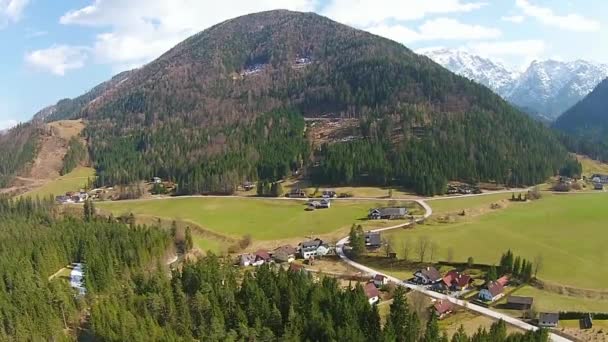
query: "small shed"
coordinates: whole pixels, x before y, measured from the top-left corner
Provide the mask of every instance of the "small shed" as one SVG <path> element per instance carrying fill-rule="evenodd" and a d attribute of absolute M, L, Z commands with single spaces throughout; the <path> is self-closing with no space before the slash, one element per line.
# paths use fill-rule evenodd
<path fill-rule="evenodd" d="M 559 318 L 559 314 L 557 313 L 541 313 L 539 314 L 538 325 L 539 327 L 550 328 L 554 328 L 558 326 Z"/>
<path fill-rule="evenodd" d="M 516 310 L 528 310 L 532 307 L 534 299 L 531 297 L 513 296 L 509 296 L 507 299 L 506 307 L 509 309 Z"/>

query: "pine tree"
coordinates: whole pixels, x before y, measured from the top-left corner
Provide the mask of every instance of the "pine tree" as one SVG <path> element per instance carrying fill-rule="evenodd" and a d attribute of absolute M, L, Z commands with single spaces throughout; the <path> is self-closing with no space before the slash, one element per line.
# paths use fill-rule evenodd
<path fill-rule="evenodd" d="M 440 341 L 440 331 L 439 329 L 437 316 L 434 310 L 431 312 L 431 316 L 427 323 L 426 328 L 425 334 L 423 340 L 425 342 L 433 342 Z"/>
<path fill-rule="evenodd" d="M 192 250 L 193 246 L 193 238 L 191 228 L 188 226 L 187 225 L 185 232 L 185 244 L 186 252 L 188 252 Z"/>

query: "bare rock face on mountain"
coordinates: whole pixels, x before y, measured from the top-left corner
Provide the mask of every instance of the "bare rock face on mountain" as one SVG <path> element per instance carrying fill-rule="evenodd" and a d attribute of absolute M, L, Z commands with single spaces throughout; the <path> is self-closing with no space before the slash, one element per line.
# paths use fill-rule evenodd
<path fill-rule="evenodd" d="M 451 71 L 487 86 L 502 97 L 513 104 L 536 117 L 546 120 L 552 121 L 591 92 L 604 78 L 608 77 L 608 65 L 579 60 L 571 62 L 566 62 L 550 60 L 544 61 L 535 61 L 523 72 L 514 71 L 497 62 L 458 50 L 442 49 L 423 52 L 428 56 Z"/>

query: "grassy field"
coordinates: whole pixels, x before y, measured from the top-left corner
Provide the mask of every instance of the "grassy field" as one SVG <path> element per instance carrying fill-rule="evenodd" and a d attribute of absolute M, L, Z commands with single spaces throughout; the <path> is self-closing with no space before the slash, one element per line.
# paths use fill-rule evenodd
<path fill-rule="evenodd" d="M 78 167 L 68 174 L 67 174 L 49 182 L 40 187 L 26 193 L 21 196 L 44 197 L 51 195 L 55 196 L 64 194 L 69 191 L 78 191 L 86 185 L 88 179 L 95 177 L 95 169 L 84 167 Z"/>
<path fill-rule="evenodd" d="M 608 282 L 608 272 L 598 271 L 608 260 L 606 220 L 607 216 L 608 194 L 597 193 L 593 194 L 559 195 L 547 195 L 539 201 L 529 203 L 513 204 L 507 208 L 450 224 L 418 225 L 414 230 L 401 230 L 389 233 L 398 245 L 405 239 L 416 241 L 423 236 L 427 236 L 438 245 L 438 258 L 445 260 L 451 248 L 455 261 L 464 261 L 471 255 L 477 263 L 497 264 L 502 252 L 510 248 L 515 254 L 532 260 L 538 255 L 543 255 L 544 265 L 538 276 L 545 281 L 582 288 L 605 289 Z M 456 199 L 457 203 L 449 203 L 450 206 L 461 205 L 464 199 Z M 433 201 L 429 204 L 434 207 L 445 203 Z"/>
<path fill-rule="evenodd" d="M 382 202 L 366 201 L 351 201 L 345 200 L 333 201 L 331 209 L 317 210 L 310 212 L 305 210 L 305 202 L 292 200 L 272 200 L 241 198 L 175 198 L 163 200 L 154 200 L 107 202 L 98 204 L 99 208 L 110 211 L 115 215 L 130 213 L 192 221 L 204 228 L 214 232 L 236 238 L 249 234 L 255 239 L 262 240 L 271 240 L 322 234 L 335 231 L 353 224 L 371 224 L 365 218 L 370 208 L 386 205 L 386 201 Z M 373 225 L 385 225 L 389 223 L 373 221 Z M 414 202 L 408 202 L 410 206 Z"/>
<path fill-rule="evenodd" d="M 432 207 L 434 214 L 442 214 L 456 212 L 466 209 L 473 209 L 488 208 L 492 204 L 503 200 L 507 200 L 511 198 L 511 193 L 499 193 L 495 194 L 492 194 L 480 196 L 464 197 L 460 198 L 442 197 L 428 200 L 428 204 Z M 516 195 L 520 192 L 514 192 Z"/>
<path fill-rule="evenodd" d="M 578 311 L 576 312 L 608 312 L 608 300 L 604 300 L 584 298 L 567 296 L 545 291 L 530 286 L 526 286 L 513 293 L 513 295 L 534 297 L 534 304 L 538 312 Z"/>
<path fill-rule="evenodd" d="M 583 175 L 588 176 L 588 177 L 592 175 L 597 173 L 602 174 L 608 174 L 608 164 L 604 164 L 584 156 L 577 156 L 577 158 L 583 167 Z"/>

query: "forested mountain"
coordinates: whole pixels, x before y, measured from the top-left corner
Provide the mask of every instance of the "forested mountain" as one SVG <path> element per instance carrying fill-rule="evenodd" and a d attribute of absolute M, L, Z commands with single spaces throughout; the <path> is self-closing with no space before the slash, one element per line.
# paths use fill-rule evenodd
<path fill-rule="evenodd" d="M 36 155 L 40 133 L 39 127 L 32 123 L 25 123 L 12 128 L 0 135 L 0 188 L 7 186 L 15 175 L 26 167 L 28 163 L 32 162 Z"/>
<path fill-rule="evenodd" d="M 605 161 L 608 160 L 608 79 L 604 79 L 589 95 L 579 102 L 557 119 L 553 126 L 567 134 L 562 138 L 566 144 L 574 151 L 594 157 Z"/>
<path fill-rule="evenodd" d="M 63 99 L 59 101 L 54 105 L 44 108 L 34 115 L 32 120 L 36 122 L 53 121 L 68 119 L 79 117 L 83 108 L 88 105 L 107 92 L 114 90 L 122 84 L 135 71 L 125 71 L 115 76 L 110 80 L 102 83 L 92 89 L 86 93 L 74 99 Z"/>
<path fill-rule="evenodd" d="M 423 194 L 441 193 L 447 179 L 495 181 L 512 185 L 534 184 L 555 173 L 566 157 L 565 151 L 549 131 L 526 117 L 488 89 L 446 70 L 426 57 L 419 56 L 400 44 L 335 22 L 315 14 L 284 11 L 270 11 L 241 17 L 218 24 L 182 42 L 155 61 L 130 73 L 129 77 L 86 104 L 76 115 L 88 121 L 86 134 L 100 185 L 125 183 L 154 176 L 176 180 L 179 194 L 200 193 L 231 193 L 244 179 L 275 181 L 302 166 L 316 164 L 315 178 L 320 184 L 345 179 L 349 182 L 378 184 L 397 183 L 413 186 Z M 313 155 L 306 140 L 303 117 L 358 118 L 361 123 L 354 142 L 324 147 Z M 371 149 L 381 154 L 373 156 L 357 154 L 357 159 L 339 151 L 365 152 Z M 385 157 L 380 165 L 371 159 Z"/>

